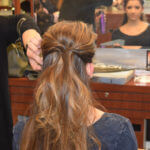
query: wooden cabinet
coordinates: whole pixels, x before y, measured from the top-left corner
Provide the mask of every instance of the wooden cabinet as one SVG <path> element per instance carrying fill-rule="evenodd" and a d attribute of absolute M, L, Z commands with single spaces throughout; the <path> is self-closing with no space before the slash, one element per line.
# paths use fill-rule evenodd
<path fill-rule="evenodd" d="M 134 127 L 135 131 L 138 141 L 138 146 L 142 148 L 144 145 L 143 146 L 144 138 L 144 134 L 145 130 L 144 125 L 144 119 L 150 119 L 150 87 L 149 85 L 145 86 L 136 86 L 135 83 L 130 81 L 128 84 L 124 85 L 120 85 L 97 83 L 92 83 L 92 88 L 93 94 L 96 100 L 100 102 L 109 112 L 117 113 L 122 115 L 130 119 Z"/>
<path fill-rule="evenodd" d="M 100 83 L 91 83 L 92 92 L 94 96 L 94 98 L 104 106 L 109 111 L 107 112 L 117 113 L 129 118 L 131 121 L 134 127 L 138 142 L 138 144 L 139 148 L 143 148 L 144 136 L 144 119 L 150 119 L 150 85 L 141 86 L 136 85 L 133 81 L 131 81 L 125 85 L 106 84 Z M 9 78 L 9 85 L 12 108 L 12 111 L 14 123 L 15 124 L 17 120 L 17 116 L 20 115 L 29 115 L 33 100 L 33 94 L 36 82 L 37 81 L 29 81 L 28 79 L 24 78 Z"/>
<path fill-rule="evenodd" d="M 15 124 L 17 120 L 17 116 L 20 115 L 28 115 L 30 111 L 30 107 L 33 101 L 33 93 L 35 85 L 35 81 L 30 81 L 24 78 L 10 78 L 9 81 L 9 87 L 11 100 L 12 110 L 13 120 L 14 124 Z"/>

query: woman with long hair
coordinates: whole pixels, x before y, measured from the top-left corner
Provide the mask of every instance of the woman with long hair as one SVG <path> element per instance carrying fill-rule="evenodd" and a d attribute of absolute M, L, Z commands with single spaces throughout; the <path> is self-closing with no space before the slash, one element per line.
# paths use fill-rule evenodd
<path fill-rule="evenodd" d="M 150 47 L 150 25 L 145 21 L 143 13 L 144 9 L 143 4 L 144 6 L 144 0 L 124 0 L 124 8 L 125 12 L 124 16 L 123 25 L 118 28 L 120 29 L 115 30 L 112 34 L 112 40 L 118 39 L 122 39 L 125 40 L 125 45 L 131 46 L 132 49 L 132 46 L 139 46 L 136 48 L 146 47 Z"/>
<path fill-rule="evenodd" d="M 49 28 L 43 36 L 43 40 L 41 45 L 43 57 L 43 70 L 38 80 L 35 92 L 35 99 L 33 107 L 33 111 L 26 123 L 23 121 L 17 124 L 14 129 L 14 149 L 27 150 L 99 150 L 137 150 L 137 144 L 135 135 L 130 121 L 126 118 L 116 114 L 108 113 L 102 111 L 96 108 L 89 84 L 90 79 L 94 70 L 92 60 L 94 54 L 96 35 L 88 25 L 82 22 L 71 22 L 63 21 L 57 23 Z M 21 137 L 20 147 L 19 145 L 19 137 Z"/>

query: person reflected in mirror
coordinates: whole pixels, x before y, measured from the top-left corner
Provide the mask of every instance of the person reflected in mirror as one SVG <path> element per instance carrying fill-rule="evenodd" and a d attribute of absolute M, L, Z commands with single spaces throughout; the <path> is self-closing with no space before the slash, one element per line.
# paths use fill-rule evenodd
<path fill-rule="evenodd" d="M 56 23 L 57 22 L 58 22 L 59 13 L 55 5 L 49 0 L 36 0 L 34 4 L 35 11 L 34 12 L 34 17 L 36 21 L 38 26 L 40 29 L 42 36 L 45 31 L 46 31 L 48 27 Z"/>
<path fill-rule="evenodd" d="M 117 8 L 118 10 L 122 10 L 122 5 L 123 7 L 124 0 L 113 0 L 113 6 Z"/>
<path fill-rule="evenodd" d="M 104 112 L 98 104 L 93 97 L 90 88 L 90 79 L 93 75 L 94 67 L 92 61 L 96 49 L 95 41 L 97 37 L 93 31 L 92 27 L 83 22 L 61 21 L 52 26 L 44 33 L 42 43 L 41 45 L 43 57 L 43 70 L 38 80 L 35 92 L 35 99 L 32 110 L 32 113 L 26 121 L 23 119 L 14 126 L 14 138 L 13 142 L 14 150 L 101 150 L 137 150 L 137 143 L 134 131 L 130 121 L 126 118 L 117 114 Z"/>
<path fill-rule="evenodd" d="M 128 48 L 135 49 L 147 47 L 150 47 L 150 25 L 145 21 L 144 12 L 143 14 L 144 9 L 143 4 L 144 6 L 144 0 L 124 0 L 124 12 L 125 10 L 124 18 L 122 26 L 121 26 L 112 33 L 112 40 L 118 39 L 122 39 L 125 40 L 125 46 L 122 47 L 124 48 Z"/>
<path fill-rule="evenodd" d="M 111 6 L 113 2 L 113 0 L 58 0 L 57 7 L 60 12 L 60 14 L 59 19 L 62 20 L 78 21 L 82 21 L 91 25 L 95 28 L 95 8 L 102 5 L 109 6 Z"/>

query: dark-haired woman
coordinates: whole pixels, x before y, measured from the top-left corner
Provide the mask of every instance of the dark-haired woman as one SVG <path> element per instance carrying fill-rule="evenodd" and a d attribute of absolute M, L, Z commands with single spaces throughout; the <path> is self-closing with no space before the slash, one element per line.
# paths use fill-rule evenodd
<path fill-rule="evenodd" d="M 125 13 L 124 18 L 123 25 L 113 32 L 112 36 L 112 40 L 118 39 L 122 39 L 125 40 L 125 45 L 130 46 L 137 46 L 137 48 L 146 47 L 150 47 L 150 25 L 145 21 L 144 20 L 143 12 L 144 8 L 143 9 L 144 1 L 142 0 L 124 0 L 124 7 Z"/>
<path fill-rule="evenodd" d="M 50 27 L 44 35 L 41 47 L 44 61 L 43 62 L 43 71 L 38 81 L 35 93 L 35 99 L 33 109 L 33 113 L 26 122 L 22 121 L 17 124 L 14 129 L 14 150 L 91 150 L 137 150 L 137 144 L 135 135 L 130 121 L 126 118 L 116 114 L 106 113 L 96 108 L 89 85 L 89 80 L 92 76 L 94 68 L 93 69 L 92 59 L 94 54 L 96 35 L 91 28 L 89 28 L 84 22 L 70 22 L 62 21 Z M 18 145 L 20 140 L 20 146 Z"/>

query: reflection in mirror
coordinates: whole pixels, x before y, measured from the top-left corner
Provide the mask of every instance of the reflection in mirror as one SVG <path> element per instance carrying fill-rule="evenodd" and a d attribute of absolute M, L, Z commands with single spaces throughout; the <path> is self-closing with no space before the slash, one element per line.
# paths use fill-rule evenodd
<path fill-rule="evenodd" d="M 146 0 L 138 0 L 136 1 L 126 0 L 126 3 L 124 3 L 122 11 L 117 11 L 116 8 L 112 7 L 110 11 L 110 9 L 105 11 L 106 21 L 106 30 L 105 34 L 101 33 L 99 29 L 98 31 L 98 35 L 99 34 L 97 43 L 98 47 L 101 47 L 101 43 L 104 43 L 113 40 L 125 40 L 125 46 L 118 46 L 118 43 L 114 43 L 116 44 L 111 46 L 114 47 L 112 46 L 120 47 L 130 49 L 149 48 L 150 46 L 150 28 L 149 24 L 150 20 L 150 1 Z M 128 10 L 129 5 L 130 6 L 135 7 L 136 4 L 140 8 L 138 12 L 138 13 L 140 17 L 134 18 L 129 17 L 127 18 L 128 20 L 129 21 L 123 24 L 124 17 L 124 13 L 126 13 L 128 17 L 129 16 L 130 16 L 130 10 Z M 135 15 L 137 15 L 137 12 L 134 12 Z M 113 31 L 113 35 L 112 37 L 112 33 Z M 146 17 L 146 21 L 145 19 Z M 131 25 L 132 23 L 132 27 Z"/>
<path fill-rule="evenodd" d="M 21 0 L 20 3 L 21 13 L 25 13 L 30 15 L 31 13 L 30 0 Z"/>
<path fill-rule="evenodd" d="M 0 6 L 11 6 L 11 0 L 1 0 L 0 2 Z"/>
<path fill-rule="evenodd" d="M 0 15 L 11 15 L 13 13 L 12 0 L 0 0 Z"/>
<path fill-rule="evenodd" d="M 52 25 L 56 22 L 58 21 L 59 12 L 57 10 L 56 6 L 49 0 L 35 0 L 34 3 L 34 17 L 36 22 L 40 29 L 42 34 L 46 31 L 48 27 Z"/>
<path fill-rule="evenodd" d="M 114 4 L 110 7 L 98 6 L 97 7 L 95 11 L 95 16 L 96 32 L 98 33 L 98 37 L 97 42 L 98 47 L 100 47 L 102 43 L 113 40 L 112 37 L 112 32 L 117 29 L 122 25 L 124 16 L 124 10 L 126 13 L 126 6 L 123 5 L 124 0 L 114 0 L 113 3 Z M 45 32 L 48 26 L 52 25 L 56 22 L 55 19 L 55 18 L 59 19 L 58 18 L 59 13 L 57 12 L 55 16 L 54 13 L 57 10 L 51 1 L 52 0 L 35 0 L 34 3 L 34 10 L 35 14 L 34 16 L 36 20 L 38 25 L 43 33 Z M 146 10 L 150 10 L 148 6 L 148 2 L 147 0 L 137 0 L 137 1 L 143 9 L 144 6 L 144 10 L 141 12 L 141 16 L 144 13 L 146 13 L 147 23 L 145 21 L 145 24 L 148 24 L 150 21 L 150 16 L 148 11 Z M 126 43 L 126 39 L 123 38 L 125 37 L 119 37 L 114 39 L 121 39 L 125 40 L 125 48 L 129 48 L 134 49 L 143 47 L 145 44 L 143 45 L 142 43 L 141 45 L 137 42 L 138 43 L 130 44 Z M 140 28 L 141 24 L 143 20 L 140 20 L 140 23 L 138 27 L 136 28 Z M 120 47 L 122 46 L 115 46 L 119 44 L 118 43 L 114 43 L 116 44 L 111 46 Z M 140 32 L 142 33 L 143 32 L 145 27 L 142 28 L 144 29 Z M 146 47 L 150 47 L 150 43 L 149 45 L 146 45 Z M 128 4 L 128 1 L 130 2 L 131 0 L 126 0 Z M 73 12 L 69 12 L 65 11 L 69 14 Z M 131 32 L 127 29 L 127 31 Z M 144 5 L 143 2 L 144 2 L 145 2 Z M 131 31 L 133 31 L 132 28 Z M 140 39 L 142 39 L 141 36 Z M 136 34 L 135 32 L 135 34 L 134 37 Z"/>
<path fill-rule="evenodd" d="M 67 0 L 59 0 L 58 3 L 57 7 L 58 7 L 60 11 L 60 16 L 59 13 L 59 12 L 54 13 L 57 9 L 55 8 L 56 4 L 52 3 L 54 2 L 50 0 L 36 0 L 35 3 L 35 10 L 37 10 L 36 8 L 37 4 L 43 8 L 43 11 L 45 11 L 52 14 L 54 18 L 54 23 L 58 20 L 58 16 L 59 14 L 59 20 L 67 20 L 84 21 L 86 23 L 93 25 L 95 30 L 94 17 L 94 13 L 95 7 L 102 5 L 109 6 L 112 4 L 112 0 L 104 0 L 106 1 L 100 0 L 92 0 L 94 1 L 88 0 L 89 1 L 83 0 L 71 1 Z M 59 6 L 59 2 L 60 2 L 62 1 L 61 5 Z"/>

